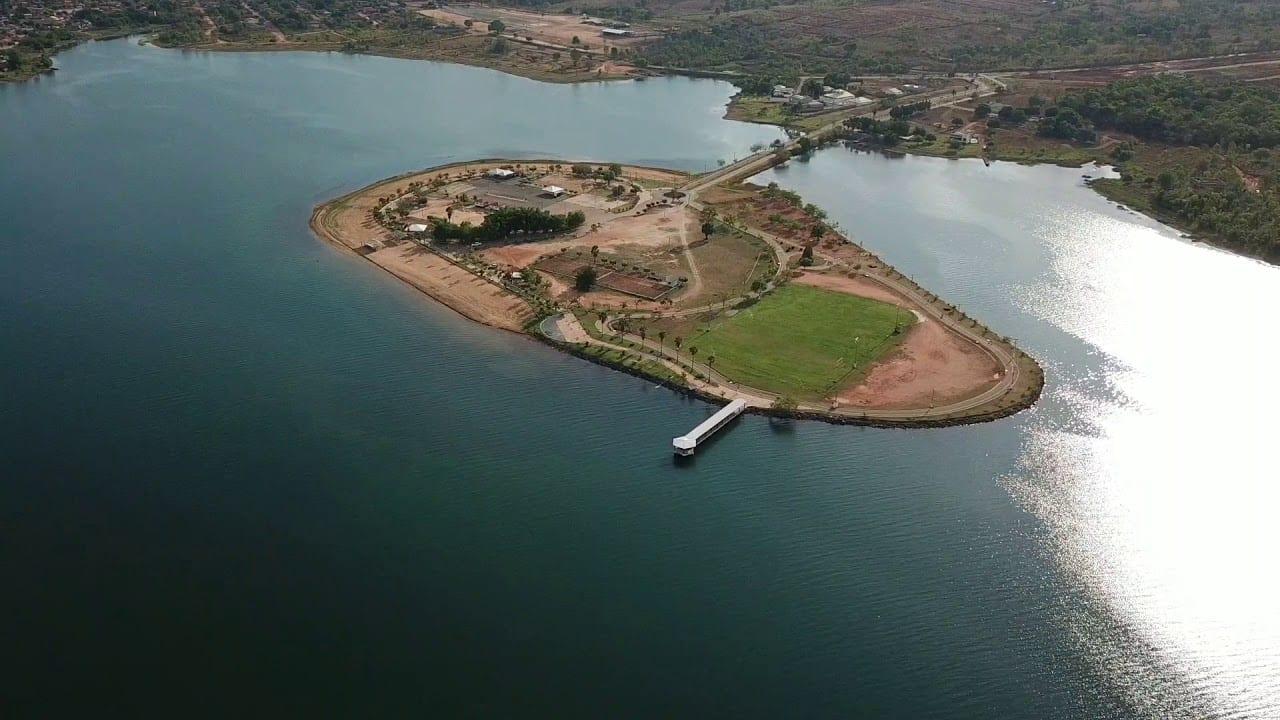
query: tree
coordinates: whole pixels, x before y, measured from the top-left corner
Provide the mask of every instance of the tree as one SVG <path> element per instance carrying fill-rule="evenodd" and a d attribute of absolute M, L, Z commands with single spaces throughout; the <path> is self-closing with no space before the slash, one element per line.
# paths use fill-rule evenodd
<path fill-rule="evenodd" d="M 592 267 L 586 267 L 578 271 L 575 276 L 574 283 L 576 289 L 581 292 L 586 292 L 592 289 L 598 277 L 597 271 Z"/>
<path fill-rule="evenodd" d="M 701 230 L 705 238 L 709 238 L 713 234 L 715 227 L 713 222 L 709 220 L 705 220 L 701 226 Z"/>
<path fill-rule="evenodd" d="M 852 78 L 848 72 L 831 72 L 826 75 L 823 80 L 826 85 L 838 88 L 843 88 L 850 84 Z"/>
<path fill-rule="evenodd" d="M 816 240 L 822 238 L 825 233 L 825 229 L 820 225 L 815 225 L 810 228 L 810 236 Z"/>
<path fill-rule="evenodd" d="M 810 266 L 814 264 L 814 253 L 812 245 L 806 245 L 801 254 L 800 265 L 805 266 Z"/>
<path fill-rule="evenodd" d="M 503 32 L 506 28 L 505 23 L 499 19 L 494 19 L 488 23 L 488 28 L 491 33 L 498 34 Z"/>
<path fill-rule="evenodd" d="M 676 354 L 678 360 L 679 357 L 679 351 L 681 347 L 684 339 L 680 336 L 676 336 L 673 341 L 673 343 L 676 349 Z"/>
<path fill-rule="evenodd" d="M 594 245 L 589 249 L 593 259 L 593 261 L 598 259 L 599 254 L 600 250 L 598 245 Z"/>
<path fill-rule="evenodd" d="M 814 142 L 807 136 L 801 136 L 797 142 L 798 151 L 800 155 L 808 155 L 814 149 Z"/>
<path fill-rule="evenodd" d="M 785 395 L 781 395 L 772 403 L 771 407 L 776 410 L 791 412 L 797 410 L 798 404 L 792 397 Z"/>
<path fill-rule="evenodd" d="M 574 67 L 578 66 L 581 60 L 582 55 L 581 51 L 574 47 L 571 51 L 570 56 L 572 64 Z"/>
<path fill-rule="evenodd" d="M 659 331 L 657 334 L 658 340 L 659 338 L 660 347 L 664 347 L 664 342 L 667 335 L 667 331 Z"/>

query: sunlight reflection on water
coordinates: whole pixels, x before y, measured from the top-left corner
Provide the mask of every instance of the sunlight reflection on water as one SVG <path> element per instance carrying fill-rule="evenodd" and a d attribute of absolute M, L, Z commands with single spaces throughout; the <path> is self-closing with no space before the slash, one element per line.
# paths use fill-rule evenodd
<path fill-rule="evenodd" d="M 1027 476 L 1012 484 L 1017 495 L 1051 526 L 1062 566 L 1106 599 L 1121 623 L 1143 636 L 1160 664 L 1182 674 L 1197 704 L 1241 716 L 1280 711 L 1280 611 L 1273 562 L 1280 535 L 1272 514 L 1280 495 L 1264 453 L 1273 423 L 1268 420 L 1280 397 L 1270 373 L 1278 347 L 1261 310 L 1280 304 L 1275 268 L 1171 239 L 1164 233 L 1115 218 L 1080 211 L 1067 222 L 1055 219 L 1043 240 L 1053 249 L 1052 281 L 1021 301 L 1022 308 L 1094 345 L 1109 358 L 1104 373 L 1066 378 L 1064 393 L 1090 427 L 1034 426 L 1026 445 Z M 1165 698 L 1152 687 L 1134 683 L 1135 701 L 1159 710 Z"/>
<path fill-rule="evenodd" d="M 1270 310 L 1280 305 L 1280 269 L 1179 239 L 1177 233 L 1099 197 L 1080 178 L 1113 175 L 1109 169 L 1036 167 L 881 156 L 831 150 L 761 175 L 757 182 L 777 181 L 822 205 L 855 239 L 1015 339 L 1046 366 L 1047 392 L 1026 425 L 1018 468 L 1003 479 L 1016 500 L 1044 522 L 1047 550 L 1061 571 L 1061 624 L 1100 682 L 1117 688 L 1133 707 L 1117 710 L 1118 717 L 1280 717 L 1280 583 L 1272 567 L 1280 542 L 1274 511 L 1280 498 L 1268 449 L 1280 394 L 1272 372 L 1279 347 L 1269 323 Z"/>

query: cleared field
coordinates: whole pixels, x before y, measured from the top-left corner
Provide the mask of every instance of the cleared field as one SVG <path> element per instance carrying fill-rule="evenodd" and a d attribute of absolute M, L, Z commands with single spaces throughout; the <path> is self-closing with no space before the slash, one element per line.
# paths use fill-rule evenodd
<path fill-rule="evenodd" d="M 783 125 L 793 117 L 788 114 L 784 103 L 761 97 L 735 97 L 729 105 L 726 114 L 727 119 L 758 123 Z"/>
<path fill-rule="evenodd" d="M 695 221 L 688 232 L 692 243 L 691 253 L 700 271 L 700 281 L 690 283 L 689 291 L 674 299 L 677 307 L 692 307 L 742 295 L 748 291 L 753 280 L 771 278 L 776 270 L 772 252 L 764 242 L 722 224 L 717 224 L 715 232 L 707 239 L 703 239 Z"/>
<path fill-rule="evenodd" d="M 855 373 L 864 371 L 898 343 L 915 319 L 909 311 L 886 303 L 819 288 L 791 284 L 784 287 L 748 309 L 715 323 L 707 332 L 684 343 L 686 348 L 697 347 L 700 360 L 715 355 L 714 368 L 730 378 L 748 385 L 802 399 L 824 398 Z"/>

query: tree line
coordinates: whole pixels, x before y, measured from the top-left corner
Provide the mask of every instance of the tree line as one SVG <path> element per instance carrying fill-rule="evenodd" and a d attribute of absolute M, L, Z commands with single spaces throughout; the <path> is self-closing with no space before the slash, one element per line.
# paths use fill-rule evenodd
<path fill-rule="evenodd" d="M 431 231 L 433 239 L 444 241 L 490 241 L 507 240 L 517 236 L 532 239 L 537 236 L 576 230 L 586 221 L 584 213 L 577 211 L 564 214 L 554 214 L 541 209 L 525 207 L 501 208 L 488 214 L 480 225 L 476 226 L 466 223 L 456 224 L 446 220 L 436 220 Z"/>
<path fill-rule="evenodd" d="M 1210 82 L 1174 74 L 1120 81 L 1101 88 L 1073 91 L 1059 98 L 1056 114 L 1041 124 L 1041 133 L 1070 138 L 1072 132 L 1091 133 L 1094 126 L 1129 133 L 1149 144 L 1136 148 L 1121 145 L 1123 183 L 1156 211 L 1186 227 L 1230 247 L 1280 263 L 1280 92 L 1263 86 L 1233 82 Z M 1165 147 L 1197 148 L 1190 159 L 1174 163 L 1161 160 Z"/>
<path fill-rule="evenodd" d="M 1259 147 L 1268 148 L 1280 146 L 1280 92 L 1258 84 L 1228 83 L 1213 83 L 1176 75 L 1161 75 L 1117 82 L 1105 87 L 1067 93 L 1058 103 L 1061 108 L 1069 108 L 1098 126 L 1124 131 L 1146 140 L 1179 145 Z"/>

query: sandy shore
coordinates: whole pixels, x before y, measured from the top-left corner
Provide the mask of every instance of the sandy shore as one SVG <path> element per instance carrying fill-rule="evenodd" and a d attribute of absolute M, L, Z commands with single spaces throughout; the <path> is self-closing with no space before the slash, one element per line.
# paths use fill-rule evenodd
<path fill-rule="evenodd" d="M 413 243 L 404 243 L 398 246 L 386 248 L 370 254 L 366 258 L 468 318 L 495 327 L 518 332 L 535 316 L 532 310 L 522 299 L 498 286 L 483 279 L 425 248 Z"/>
<path fill-rule="evenodd" d="M 532 310 L 523 299 L 455 265 L 448 260 L 414 243 L 396 242 L 388 232 L 370 218 L 370 213 L 378 204 L 378 199 L 413 180 L 428 181 L 439 175 L 454 175 L 465 167 L 478 167 L 480 162 L 464 165 L 444 167 L 381 182 L 319 206 L 312 215 L 311 227 L 317 235 L 368 260 L 468 318 L 498 328 L 519 332 L 533 316 Z"/>
<path fill-rule="evenodd" d="M 379 198 L 393 195 L 413 182 L 428 184 L 437 178 L 454 179 L 471 172 L 481 172 L 498 167 L 518 165 L 526 169 L 546 171 L 557 165 L 567 170 L 572 161 L 535 160 L 517 161 L 490 159 L 441 166 L 384 180 L 316 207 L 311 219 L 311 227 L 317 235 L 361 256 L 468 318 L 498 328 L 520 332 L 533 316 L 533 311 L 522 298 L 454 264 L 449 260 L 411 242 L 397 242 L 388 231 L 373 221 L 369 215 L 378 205 Z M 682 173 L 656 168 L 625 166 L 624 178 L 676 184 L 688 177 Z M 573 244 L 566 241 L 510 246 L 498 249 L 512 255 L 511 260 L 523 260 L 525 255 L 546 253 L 553 246 Z"/>

